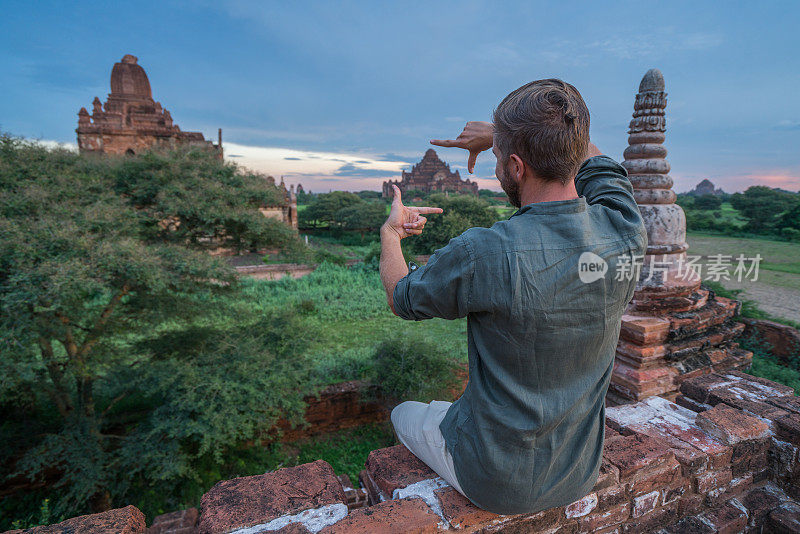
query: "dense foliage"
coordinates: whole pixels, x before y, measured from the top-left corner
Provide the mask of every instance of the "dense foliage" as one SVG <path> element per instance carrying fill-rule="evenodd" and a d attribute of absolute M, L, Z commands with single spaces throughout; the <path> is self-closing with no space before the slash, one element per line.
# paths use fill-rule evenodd
<path fill-rule="evenodd" d="M 800 242 L 800 194 L 764 186 L 752 186 L 742 193 L 698 196 L 689 194 L 679 194 L 677 202 L 686 212 L 687 228 L 691 231 L 710 231 L 733 236 L 758 235 Z"/>
<path fill-rule="evenodd" d="M 458 373 L 459 365 L 457 361 L 433 340 L 412 338 L 408 336 L 397 335 L 381 343 L 376 349 L 373 368 L 370 373 L 374 383 L 380 384 L 382 393 L 393 404 L 402 400 L 415 400 L 425 402 L 450 398 L 459 381 Z"/>
<path fill-rule="evenodd" d="M 43 480 L 54 490 L 50 504 L 55 514 L 106 508 L 115 502 L 126 502 L 131 491 L 157 482 L 168 485 L 195 476 L 198 462 L 219 459 L 224 447 L 270 428 L 279 415 L 300 416 L 305 366 L 292 344 L 272 333 L 288 331 L 280 314 L 238 313 L 238 328 L 218 330 L 211 319 L 227 310 L 209 306 L 224 295 L 240 291 L 231 268 L 206 252 L 213 248 L 301 247 L 297 234 L 283 224 L 261 216 L 258 206 L 283 202 L 282 192 L 262 177 L 246 173 L 203 152 L 155 153 L 127 158 L 91 158 L 61 149 L 52 150 L 5 135 L 0 139 L 0 351 L 0 407 L 5 415 L 0 430 L 0 452 L 6 484 Z"/>
<path fill-rule="evenodd" d="M 442 214 L 431 214 L 426 216 L 428 220 L 423 234 L 409 238 L 411 249 L 419 254 L 431 254 L 436 250 L 446 245 L 450 239 L 459 235 L 471 227 L 489 227 L 499 219 L 498 213 L 487 202 L 470 195 L 455 195 L 433 194 L 426 199 L 426 204 L 444 209 Z"/>
<path fill-rule="evenodd" d="M 375 232 L 387 218 L 387 204 L 371 195 L 358 194 L 342 191 L 333 192 L 316 195 L 299 214 L 299 225 L 304 228 L 315 228 L 319 226 L 347 230 L 356 230 L 362 232 Z"/>

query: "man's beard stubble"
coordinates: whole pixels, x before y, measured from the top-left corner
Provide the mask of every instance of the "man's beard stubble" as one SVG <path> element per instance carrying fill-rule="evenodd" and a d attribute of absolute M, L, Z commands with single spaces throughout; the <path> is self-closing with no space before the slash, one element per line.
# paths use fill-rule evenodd
<path fill-rule="evenodd" d="M 519 184 L 507 176 L 505 165 L 501 165 L 502 175 L 498 177 L 501 187 L 506 194 L 511 204 L 518 209 L 521 208 L 521 201 L 519 189 Z"/>

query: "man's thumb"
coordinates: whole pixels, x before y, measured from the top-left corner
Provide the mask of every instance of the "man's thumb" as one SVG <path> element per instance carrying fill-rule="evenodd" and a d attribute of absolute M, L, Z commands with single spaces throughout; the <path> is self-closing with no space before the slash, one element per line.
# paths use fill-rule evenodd
<path fill-rule="evenodd" d="M 468 171 L 469 173 L 473 173 L 476 162 L 477 156 L 478 156 L 478 152 L 474 151 L 470 151 L 469 157 L 468 160 Z"/>
<path fill-rule="evenodd" d="M 402 203 L 401 196 L 401 192 L 397 185 L 393 185 L 394 195 L 392 203 L 394 204 L 395 203 L 400 204 Z"/>

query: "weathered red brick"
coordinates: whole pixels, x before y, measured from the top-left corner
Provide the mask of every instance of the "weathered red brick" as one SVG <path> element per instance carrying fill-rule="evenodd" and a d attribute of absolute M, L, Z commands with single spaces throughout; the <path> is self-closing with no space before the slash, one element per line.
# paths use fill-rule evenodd
<path fill-rule="evenodd" d="M 591 513 L 579 519 L 579 531 L 584 532 L 592 532 L 592 533 L 618 525 L 625 521 L 630 517 L 631 509 L 630 503 L 624 502 L 606 510 L 596 509 Z"/>
<path fill-rule="evenodd" d="M 716 531 L 710 526 L 707 523 L 696 517 L 691 516 L 682 519 L 673 525 L 665 529 L 665 532 L 669 534 L 714 534 Z"/>
<path fill-rule="evenodd" d="M 741 411 L 726 405 L 718 405 L 712 409 L 698 414 L 696 420 L 698 426 L 716 439 L 728 445 L 734 445 L 749 440 L 766 440 L 770 434 L 768 425 L 757 418 L 745 414 Z"/>
<path fill-rule="evenodd" d="M 675 403 L 683 407 L 691 410 L 698 413 L 706 410 L 711 408 L 711 405 L 705 404 L 690 398 L 684 395 L 680 394 L 675 398 Z"/>
<path fill-rule="evenodd" d="M 622 502 L 626 502 L 629 500 L 625 486 L 622 483 L 617 485 L 606 488 L 597 492 L 598 498 L 598 509 L 605 510 Z"/>
<path fill-rule="evenodd" d="M 631 340 L 639 344 L 652 344 L 666 339 L 669 333 L 670 327 L 670 321 L 659 317 L 651 317 L 647 316 L 643 317 L 627 315 L 623 315 L 621 326 L 620 337 Z"/>
<path fill-rule="evenodd" d="M 760 377 L 755 376 L 744 372 L 734 370 L 732 371 L 726 372 L 724 376 L 728 378 L 738 378 L 749 384 L 764 386 L 760 390 L 764 392 L 767 397 L 781 397 L 794 395 L 794 389 L 790 386 L 786 385 Z"/>
<path fill-rule="evenodd" d="M 483 510 L 473 504 L 456 490 L 451 487 L 446 487 L 435 491 L 435 493 L 440 501 L 443 515 L 453 527 L 463 529 L 496 520 L 501 518 L 502 516 Z"/>
<path fill-rule="evenodd" d="M 608 487 L 616 485 L 619 483 L 619 469 L 604 458 L 603 459 L 600 467 L 597 481 L 592 491 L 594 492 L 598 492 Z"/>
<path fill-rule="evenodd" d="M 680 391 L 684 396 L 692 399 L 698 402 L 708 404 L 709 394 L 715 388 L 728 386 L 741 380 L 737 378 L 733 379 L 727 379 L 720 375 L 712 372 L 711 374 L 683 381 L 680 387 Z"/>
<path fill-rule="evenodd" d="M 672 487 L 668 487 L 662 490 L 663 497 L 662 502 L 664 505 L 676 501 L 685 496 L 690 494 L 692 490 L 691 482 L 689 480 L 685 480 L 684 482 L 678 485 L 673 485 Z"/>
<path fill-rule="evenodd" d="M 635 433 L 643 434 L 662 441 L 672 450 L 676 458 L 681 465 L 684 475 L 690 475 L 700 472 L 705 469 L 708 463 L 708 455 L 698 449 L 694 446 L 681 440 L 666 430 L 671 427 L 661 424 L 633 424 L 626 427 Z"/>
<path fill-rule="evenodd" d="M 747 514 L 741 509 L 730 502 L 727 502 L 722 505 L 712 510 L 706 511 L 702 515 L 714 529 L 714 532 L 721 534 L 734 534 L 743 532 L 747 524 Z"/>
<path fill-rule="evenodd" d="M 192 508 L 182 510 L 160 515 L 155 517 L 152 524 L 147 530 L 147 534 L 181 534 L 194 532 L 199 514 L 197 508 Z"/>
<path fill-rule="evenodd" d="M 732 464 L 732 475 L 736 478 L 759 472 L 768 467 L 768 458 L 767 451 L 765 450 L 756 454 L 750 455 L 740 458 L 737 462 Z"/>
<path fill-rule="evenodd" d="M 220 482 L 213 487 L 202 497 L 200 508 L 201 512 L 198 530 L 201 534 L 214 534 L 266 523 L 281 516 L 295 514 L 301 511 L 338 503 L 346 505 L 345 497 L 341 486 L 329 464 L 321 460 L 299 466 L 281 469 L 264 475 L 237 478 Z"/>
<path fill-rule="evenodd" d="M 695 479 L 695 492 L 703 494 L 707 493 L 710 491 L 722 488 L 726 488 L 732 479 L 732 474 L 730 469 L 722 470 L 709 471 L 698 475 Z"/>
<path fill-rule="evenodd" d="M 368 456 L 366 463 L 366 469 L 379 488 L 390 498 L 395 489 L 402 488 L 425 479 L 434 478 L 439 476 L 408 450 L 403 444 L 371 451 Z"/>
<path fill-rule="evenodd" d="M 437 532 L 440 519 L 421 498 L 407 498 L 409 499 L 390 500 L 365 508 L 352 511 L 346 517 L 335 524 L 322 529 L 321 534 L 431 534 Z"/>
<path fill-rule="evenodd" d="M 660 504 L 661 496 L 660 491 L 652 491 L 650 493 L 636 497 L 633 500 L 632 517 L 637 518 L 652 511 Z"/>
<path fill-rule="evenodd" d="M 800 532 L 800 507 L 798 504 L 789 502 L 781 505 L 769 514 L 765 527 L 765 532 L 769 532 L 773 534 L 795 534 Z"/>
<path fill-rule="evenodd" d="M 698 513 L 704 505 L 705 496 L 694 493 L 690 493 L 680 498 L 677 502 L 679 517 L 684 517 Z"/>
<path fill-rule="evenodd" d="M 501 528 L 496 529 L 491 526 L 486 527 L 479 532 L 483 533 L 487 533 L 501 532 L 504 534 L 525 534 L 534 532 L 566 534 L 577 532 L 577 520 L 566 520 L 564 516 L 564 506 L 545 510 L 532 514 L 526 514 L 515 516 L 508 516 L 508 521 L 504 522 Z"/>
<path fill-rule="evenodd" d="M 146 532 L 145 516 L 134 506 L 130 505 L 123 508 L 109 510 L 105 512 L 75 517 L 53 525 L 36 527 L 22 532 L 34 534 L 63 534 L 67 533 L 98 534 L 114 533 L 123 534 L 133 534 Z"/>
<path fill-rule="evenodd" d="M 671 525 L 679 519 L 677 502 L 668 505 L 660 507 L 647 514 L 636 519 L 630 520 L 625 523 L 623 530 L 624 534 L 642 534 L 647 533 L 649 534 Z"/>
<path fill-rule="evenodd" d="M 768 399 L 768 402 L 774 406 L 784 411 L 791 413 L 796 413 L 800 414 L 800 397 L 797 397 L 792 394 L 791 395 L 782 397 L 773 397 Z"/>
<path fill-rule="evenodd" d="M 728 486 L 728 493 L 732 495 L 738 495 L 749 490 L 753 485 L 753 477 L 752 473 L 732 478 L 732 479 Z"/>
<path fill-rule="evenodd" d="M 590 493 L 582 498 L 566 506 L 564 512 L 566 518 L 571 519 L 585 516 L 592 512 L 597 507 L 598 501 L 597 493 Z"/>
<path fill-rule="evenodd" d="M 640 495 L 654 490 L 673 486 L 674 484 L 682 479 L 681 468 L 680 464 L 674 459 L 670 459 L 667 463 L 655 468 L 644 468 L 634 474 L 627 484 L 627 489 L 632 496 Z"/>
<path fill-rule="evenodd" d="M 715 469 L 729 466 L 732 453 L 732 448 L 716 440 L 698 428 L 690 427 L 688 428 L 675 425 L 665 428 L 669 433 L 682 441 L 691 445 L 704 453 L 708 456 L 708 461 L 706 469 Z"/>
<path fill-rule="evenodd" d="M 674 457 L 674 453 L 661 442 L 645 435 L 632 435 L 608 444 L 605 448 L 604 457 L 620 470 L 620 479 L 625 480 L 644 467 L 654 469 L 666 464 Z"/>
<path fill-rule="evenodd" d="M 775 422 L 778 428 L 777 437 L 782 440 L 792 443 L 793 445 L 800 446 L 800 414 L 794 413 L 790 413 L 775 420 Z"/>
<path fill-rule="evenodd" d="M 768 514 L 783 502 L 780 491 L 776 488 L 769 485 L 755 488 L 742 495 L 739 500 L 748 511 L 751 519 L 750 524 L 761 525 Z"/>

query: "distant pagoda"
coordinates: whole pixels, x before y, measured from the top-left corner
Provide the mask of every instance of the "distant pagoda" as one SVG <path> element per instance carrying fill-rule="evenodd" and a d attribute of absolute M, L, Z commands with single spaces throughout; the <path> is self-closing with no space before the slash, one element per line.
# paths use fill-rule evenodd
<path fill-rule="evenodd" d="M 451 171 L 449 165 L 442 161 L 433 149 L 428 149 L 420 162 L 413 166 L 410 172 L 402 171 L 400 180 L 390 180 L 383 183 L 382 196 L 386 198 L 393 198 L 393 192 L 392 185 L 397 185 L 404 195 L 406 191 L 417 190 L 428 193 L 433 192 L 450 192 L 478 194 L 478 184 L 468 179 L 462 181 L 459 171 Z"/>
<path fill-rule="evenodd" d="M 222 159 L 222 132 L 218 130 L 218 145 L 206 140 L 201 132 L 184 132 L 173 121 L 170 112 L 153 99 L 148 77 L 135 56 L 128 54 L 113 66 L 111 77 L 111 91 L 104 105 L 97 96 L 93 102 L 93 114 L 89 114 L 85 107 L 78 112 L 79 119 L 76 131 L 80 153 L 117 154 L 134 154 L 154 148 L 176 148 L 180 146 L 198 146 L 213 151 Z"/>

